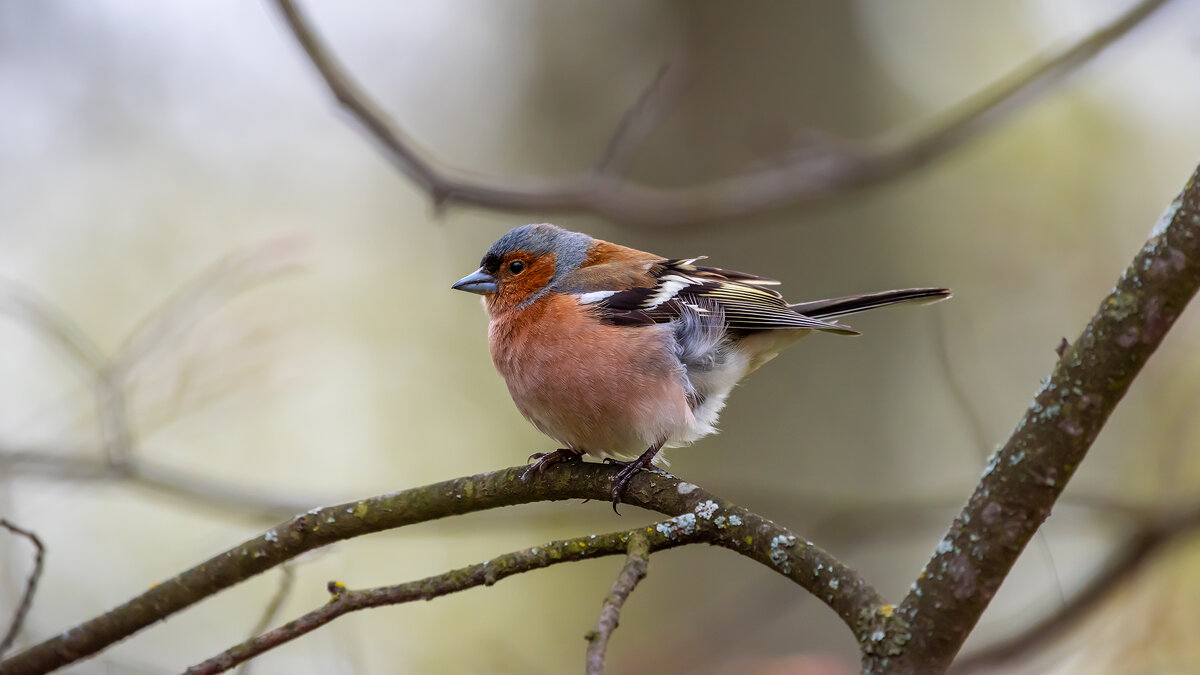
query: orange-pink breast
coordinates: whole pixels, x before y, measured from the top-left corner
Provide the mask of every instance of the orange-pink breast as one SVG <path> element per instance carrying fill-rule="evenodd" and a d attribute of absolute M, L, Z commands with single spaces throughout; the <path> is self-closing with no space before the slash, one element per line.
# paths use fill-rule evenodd
<path fill-rule="evenodd" d="M 492 317 L 489 329 L 489 341 L 494 364 L 506 381 L 510 393 L 520 412 L 544 433 L 571 448 L 599 455 L 637 455 L 655 443 L 682 434 L 694 422 L 684 390 L 684 374 L 673 349 L 673 337 L 669 326 L 619 327 L 602 324 L 572 296 L 551 293 L 529 306 Z"/>

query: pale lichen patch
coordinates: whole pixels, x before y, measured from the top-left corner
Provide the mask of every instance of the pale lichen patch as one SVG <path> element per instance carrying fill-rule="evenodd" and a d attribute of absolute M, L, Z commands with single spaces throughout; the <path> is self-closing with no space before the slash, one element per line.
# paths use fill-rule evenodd
<path fill-rule="evenodd" d="M 697 516 L 707 520 L 711 519 L 718 508 L 718 504 L 711 500 L 707 500 L 702 503 L 697 505 L 694 510 Z"/>
<path fill-rule="evenodd" d="M 1175 218 L 1179 210 L 1182 206 L 1182 195 L 1169 204 L 1157 220 L 1150 233 L 1149 238 L 1153 239 L 1159 237 L 1164 234 L 1167 228 Z"/>
<path fill-rule="evenodd" d="M 686 482 L 682 482 L 678 484 L 677 488 L 678 494 L 685 495 L 689 494 L 698 488 L 698 486 L 694 484 Z"/>
<path fill-rule="evenodd" d="M 786 574 L 791 572 L 790 560 L 788 550 L 796 545 L 796 537 L 789 535 L 777 535 L 771 540 L 770 547 L 769 558 L 778 568 Z"/>
<path fill-rule="evenodd" d="M 696 519 L 695 514 L 689 513 L 685 513 L 655 525 L 656 532 L 669 539 L 673 539 L 680 534 L 689 535 L 695 533 Z"/>

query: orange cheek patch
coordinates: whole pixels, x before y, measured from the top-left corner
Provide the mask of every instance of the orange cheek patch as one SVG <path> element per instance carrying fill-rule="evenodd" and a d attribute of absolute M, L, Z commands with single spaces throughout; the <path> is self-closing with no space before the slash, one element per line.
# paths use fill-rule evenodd
<path fill-rule="evenodd" d="M 542 255 L 535 258 L 521 252 L 516 252 L 505 257 L 501 267 L 499 288 L 491 307 L 495 310 L 509 309 L 516 306 L 549 284 L 555 273 L 555 254 L 551 253 Z M 522 260 L 528 265 L 521 274 L 513 275 L 507 271 L 507 264 L 513 260 Z"/>

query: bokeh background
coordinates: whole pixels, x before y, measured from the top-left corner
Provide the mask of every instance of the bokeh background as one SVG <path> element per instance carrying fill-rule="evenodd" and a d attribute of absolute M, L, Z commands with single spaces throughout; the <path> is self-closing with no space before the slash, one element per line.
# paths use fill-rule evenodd
<path fill-rule="evenodd" d="M 887 595 L 899 599 L 1055 359 L 1054 345 L 1079 331 L 1200 158 L 1200 4 L 1177 0 L 1075 77 L 982 139 L 884 186 L 813 208 L 682 229 L 633 228 L 591 217 L 516 216 L 457 206 L 439 214 L 339 112 L 269 4 L 239 1 L 0 2 L 0 277 L 0 515 L 38 532 L 48 545 L 47 569 L 21 644 L 44 639 L 267 527 L 293 511 L 511 465 L 553 445 L 519 417 L 487 356 L 485 319 L 475 298 L 449 290 L 497 236 L 518 223 L 547 221 L 670 256 L 710 255 L 713 264 L 779 278 L 793 301 L 921 284 L 953 287 L 953 301 L 856 317 L 863 338 L 811 337 L 745 382 L 728 405 L 721 434 L 670 454 L 673 472 L 797 530 L 857 567 Z M 680 186 L 783 160 L 814 129 L 857 138 L 912 124 L 966 96 L 1036 54 L 1087 33 L 1130 3 L 1087 0 L 956 2 L 415 2 L 303 3 L 321 35 L 396 120 L 447 165 L 500 176 L 552 176 L 590 167 L 618 121 L 664 62 L 683 57 L 693 81 L 629 169 L 644 181 Z M 967 649 L 1017 631 L 1078 589 L 1130 527 L 1128 511 L 1188 502 L 1200 484 L 1198 311 L 1183 317 L 1110 423 L 1058 509 L 987 613 Z M 257 673 L 551 673 L 579 671 L 584 639 L 620 563 L 610 559 L 551 568 L 436 601 L 354 614 L 256 661 Z M 856 645 L 832 613 L 773 572 L 722 550 L 696 546 L 655 555 L 646 581 L 628 604 L 610 652 L 614 672 L 854 672 Z M 504 509 L 350 541 L 298 561 L 278 622 L 323 603 L 330 578 L 354 587 L 402 582 L 555 538 L 649 523 L 649 513 L 574 502 Z M 1020 672 L 1195 672 L 1200 666 L 1197 553 L 1181 545 L 1138 577 L 1064 643 L 1019 665 Z M 275 570 L 184 612 L 66 672 L 172 673 L 246 638 L 281 582 Z M 107 474 L 93 376 L 63 349 L 72 337 L 90 342 L 120 365 L 138 477 Z M 25 541 L 0 536 L 0 617 L 16 602 L 32 561 Z M 56 311 L 75 328 L 47 328 L 29 310 Z"/>

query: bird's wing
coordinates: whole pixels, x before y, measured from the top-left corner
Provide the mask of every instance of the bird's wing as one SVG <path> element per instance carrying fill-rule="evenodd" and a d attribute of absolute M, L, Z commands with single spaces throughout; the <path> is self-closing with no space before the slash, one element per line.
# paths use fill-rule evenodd
<path fill-rule="evenodd" d="M 779 282 L 744 273 L 695 265 L 699 258 L 658 261 L 648 270 L 646 284 L 620 290 L 598 289 L 578 294 L 581 303 L 593 306 L 605 322 L 620 325 L 642 325 L 674 321 L 687 311 L 702 315 L 719 314 L 728 330 L 753 331 L 777 329 L 812 329 L 844 334 L 857 334 L 853 330 L 839 324 L 814 319 L 792 310 L 777 291 L 766 287 Z"/>

